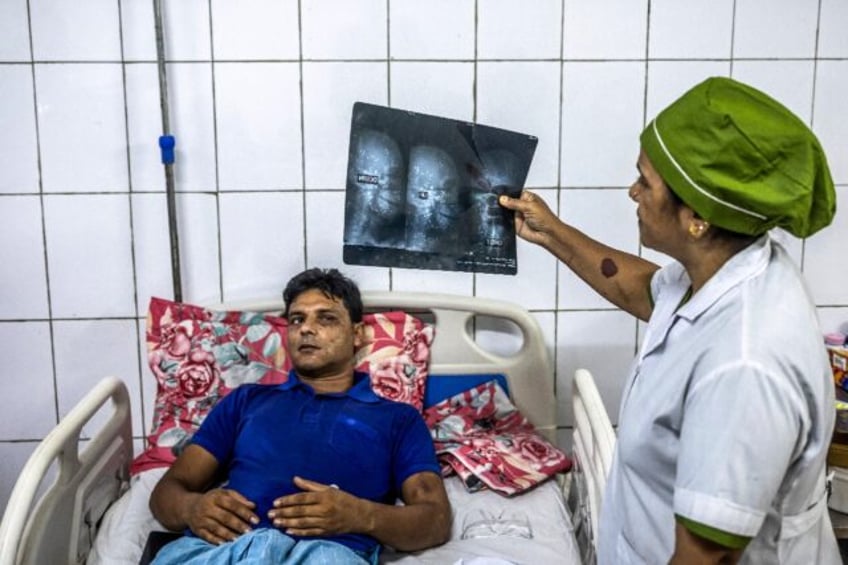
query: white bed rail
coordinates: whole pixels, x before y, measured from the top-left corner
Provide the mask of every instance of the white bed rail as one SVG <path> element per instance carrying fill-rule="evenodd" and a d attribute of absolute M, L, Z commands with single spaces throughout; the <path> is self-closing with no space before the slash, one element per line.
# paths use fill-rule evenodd
<path fill-rule="evenodd" d="M 114 377 L 107 377 L 99 382 L 59 423 L 39 444 L 23 468 L 9 499 L 0 528 L 0 565 L 84 563 L 101 517 L 107 508 L 127 486 L 129 478 L 129 464 L 133 454 L 129 398 L 125 383 Z M 111 400 L 112 411 L 108 419 L 88 442 L 81 438 L 83 426 Z M 39 489 L 54 462 L 58 464 L 56 478 L 36 503 Z"/>
<path fill-rule="evenodd" d="M 612 463 L 615 441 L 615 433 L 591 373 L 585 369 L 579 369 L 575 372 L 572 390 L 574 418 L 573 449 L 575 456 L 575 476 L 570 488 L 575 490 L 576 503 L 571 504 L 576 528 L 579 522 L 588 519 L 586 538 L 592 545 L 590 553 L 594 553 L 598 529 L 598 517 L 608 474 Z"/>

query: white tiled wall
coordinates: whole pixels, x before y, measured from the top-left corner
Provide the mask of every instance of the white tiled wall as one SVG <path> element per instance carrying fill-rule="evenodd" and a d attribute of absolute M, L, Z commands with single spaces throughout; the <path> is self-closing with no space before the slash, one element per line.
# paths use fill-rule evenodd
<path fill-rule="evenodd" d="M 44 256 L 44 244 L 41 207 L 39 197 L 34 195 L 10 195 L 3 197 L 0 209 L 0 264 L 5 265 L 2 287 L 2 301 L 0 301 L 0 316 L 4 319 L 44 319 L 49 317 L 46 271 Z"/>
<path fill-rule="evenodd" d="M 734 10 L 735 0 L 714 0 L 710 2 L 703 2 L 699 0 L 652 0 L 651 5 L 651 25 L 648 45 L 650 58 L 667 59 L 726 59 L 730 57 L 733 37 Z M 686 22 L 690 25 L 680 25 Z"/>
<path fill-rule="evenodd" d="M 219 198 L 220 212 L 221 266 L 223 282 L 223 299 L 228 301 L 253 298 L 272 289 L 276 290 L 273 296 L 278 297 L 282 288 L 279 282 L 302 270 L 304 266 L 301 250 L 304 231 L 303 192 L 271 193 L 223 193 Z"/>
<path fill-rule="evenodd" d="M 3 98 L 3 103 L 0 107 L 0 160 L 0 170 L 5 171 L 0 177 L 0 193 L 38 193 L 39 189 L 38 177 L 35 109 L 33 103 L 33 84 L 31 67 L 20 65 L 2 65 L 0 69 L 0 92 Z"/>
<path fill-rule="evenodd" d="M 474 60 L 476 37 L 474 21 L 476 5 L 475 0 L 430 0 L 423 10 L 419 0 L 392 0 L 389 4 L 389 26 L 391 55 L 393 59 L 462 60 Z"/>
<path fill-rule="evenodd" d="M 363 101 L 469 120 L 537 135 L 540 143 L 527 181 L 563 218 L 605 242 L 664 263 L 669 259 L 639 247 L 633 208 L 625 189 L 634 177 L 640 129 L 662 107 L 707 75 L 731 75 L 772 93 L 812 126 L 826 147 L 841 204 L 848 198 L 848 3 L 841 0 L 537 0 L 529 3 L 505 0 L 184 0 L 163 3 L 171 131 L 177 137 L 176 196 L 184 300 L 201 303 L 278 294 L 287 277 L 307 266 L 340 266 L 365 288 L 438 291 L 512 299 L 530 308 L 542 325 L 557 373 L 562 443 L 568 443 L 570 376 L 579 365 L 593 370 L 611 415 L 617 414 L 621 382 L 640 338 L 635 320 L 596 296 L 543 249 L 519 242 L 519 274 L 514 277 L 343 265 L 341 250 L 345 176 L 351 104 Z M 0 509 L 23 462 L 38 441 L 100 376 L 113 373 L 127 380 L 133 401 L 135 436 L 141 438 L 149 423 L 153 382 L 144 362 L 143 321 L 150 296 L 172 296 L 165 184 L 156 141 L 162 130 L 152 2 L 148 0 L 5 0 L 0 3 L 0 350 L 5 363 L 0 382 Z M 846 212 L 840 210 L 832 227 L 805 242 L 782 235 L 808 278 L 825 330 L 848 330 L 848 286 L 845 282 Z"/>
<path fill-rule="evenodd" d="M 242 0 L 235 2 L 228 0 L 211 0 L 212 11 L 215 16 L 212 20 L 212 31 L 214 39 L 214 51 L 216 60 L 265 60 L 269 59 L 290 60 L 297 60 L 299 56 L 298 4 L 297 0 Z"/>
<path fill-rule="evenodd" d="M 740 58 L 815 58 L 817 45 L 816 30 L 819 24 L 818 12 L 822 0 L 797 0 L 793 2 L 782 2 L 778 8 L 772 0 L 747 0 L 735 3 L 734 34 L 733 55 Z"/>
<path fill-rule="evenodd" d="M 69 192 L 126 192 L 128 188 L 126 145 L 126 133 L 121 65 L 114 63 L 94 63 L 90 64 L 56 63 L 35 66 L 35 86 L 37 102 L 37 117 L 40 136 L 38 146 L 41 165 L 41 185 L 44 193 Z"/>
<path fill-rule="evenodd" d="M 644 95 L 646 75 L 644 62 L 630 61 L 565 61 L 562 65 L 562 101 L 560 175 L 562 187 L 604 187 L 629 185 L 633 178 L 639 148 L 638 135 L 644 123 Z"/>
<path fill-rule="evenodd" d="M 250 65 L 242 63 L 221 63 L 216 65 L 215 76 L 217 138 L 219 189 L 223 191 L 240 190 L 277 190 L 285 188 L 302 189 L 302 160 L 281 158 L 286 155 L 297 155 L 301 150 L 300 94 L 298 63 L 258 62 Z"/>
<path fill-rule="evenodd" d="M 43 196 L 43 215 L 45 224 L 47 265 L 52 316 L 60 318 L 127 317 L 135 316 L 135 286 L 130 227 L 129 198 L 125 195 L 64 194 Z"/>
<path fill-rule="evenodd" d="M 468 121 L 473 121 L 475 106 L 473 93 L 475 74 L 475 66 L 473 62 L 435 61 L 394 61 L 390 63 L 391 82 L 389 86 L 392 103 L 396 108 L 413 109 L 419 112 L 438 115 Z"/>
<path fill-rule="evenodd" d="M 560 62 L 522 61 L 484 61 L 477 64 L 477 91 L 487 93 L 485 97 L 478 96 L 476 117 L 477 121 L 531 134 L 539 139 L 527 180 L 527 186 L 543 187 L 557 186 L 559 142 L 559 116 L 560 98 L 559 94 Z"/>
<path fill-rule="evenodd" d="M 75 61 L 120 60 L 120 48 L 119 5 L 111 0 L 92 0 L 79 4 L 49 0 L 33 0 L 28 3 L 31 20 L 33 58 L 37 60 L 54 61 Z"/>

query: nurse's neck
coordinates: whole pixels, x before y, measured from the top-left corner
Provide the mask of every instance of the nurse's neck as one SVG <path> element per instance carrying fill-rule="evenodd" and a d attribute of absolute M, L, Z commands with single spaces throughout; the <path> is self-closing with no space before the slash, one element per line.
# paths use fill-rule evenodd
<path fill-rule="evenodd" d="M 756 240 L 759 236 L 749 236 L 728 232 L 711 226 L 707 229 L 716 231 L 691 241 L 686 247 L 686 252 L 677 258 L 682 264 L 688 273 L 691 283 L 691 295 L 697 293 L 722 267 L 729 260 Z"/>

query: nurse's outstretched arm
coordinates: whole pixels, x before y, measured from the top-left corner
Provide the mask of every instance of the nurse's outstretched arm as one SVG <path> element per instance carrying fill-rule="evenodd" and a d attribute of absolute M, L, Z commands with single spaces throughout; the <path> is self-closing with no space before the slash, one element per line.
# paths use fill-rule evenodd
<path fill-rule="evenodd" d="M 552 253 L 598 293 L 617 306 L 643 320 L 650 318 L 653 307 L 650 292 L 650 280 L 660 266 L 637 256 L 604 245 L 561 221 L 537 194 L 524 190 L 519 199 L 501 195 L 499 201 L 502 206 L 516 212 L 515 226 L 517 235 L 523 239 L 540 245 Z"/>

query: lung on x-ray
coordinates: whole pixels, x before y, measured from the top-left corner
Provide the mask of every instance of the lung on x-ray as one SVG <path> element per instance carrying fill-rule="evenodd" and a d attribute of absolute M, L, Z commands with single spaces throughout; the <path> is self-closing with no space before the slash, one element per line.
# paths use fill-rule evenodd
<path fill-rule="evenodd" d="M 513 213 L 501 207 L 497 202 L 499 194 L 518 196 L 522 190 L 538 140 L 533 136 L 483 125 L 359 102 L 353 106 L 346 188 L 343 258 L 349 264 L 509 274 L 517 273 L 516 242 Z"/>

